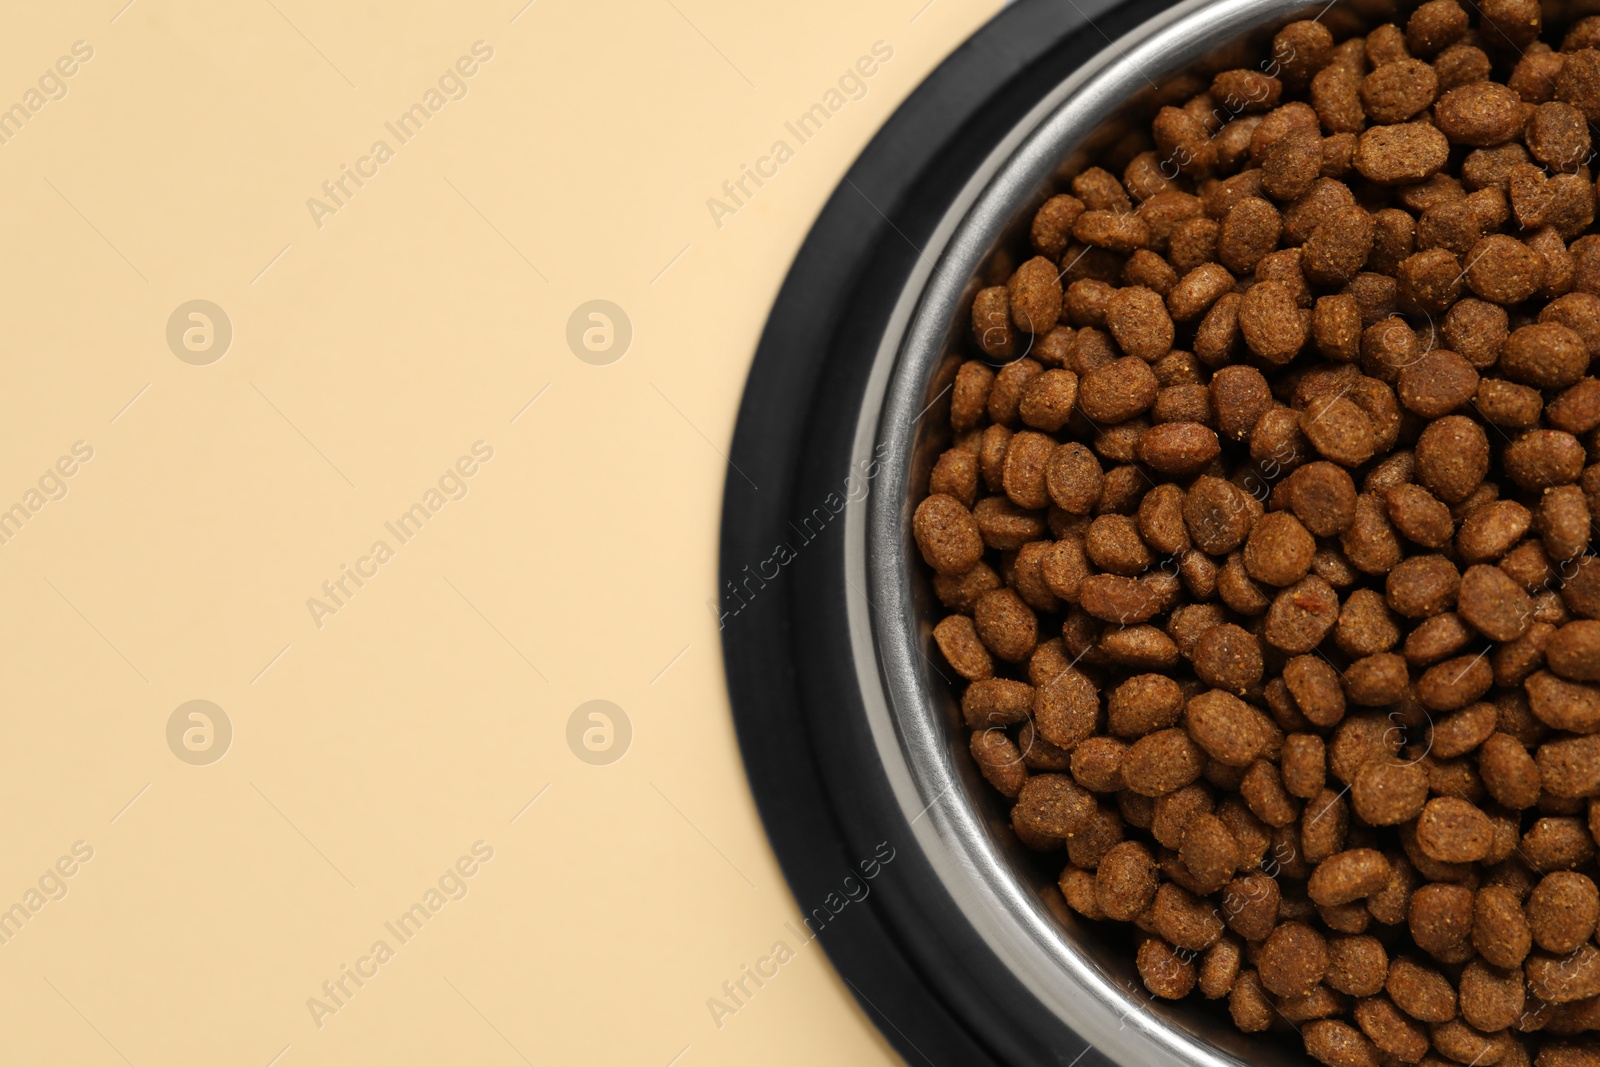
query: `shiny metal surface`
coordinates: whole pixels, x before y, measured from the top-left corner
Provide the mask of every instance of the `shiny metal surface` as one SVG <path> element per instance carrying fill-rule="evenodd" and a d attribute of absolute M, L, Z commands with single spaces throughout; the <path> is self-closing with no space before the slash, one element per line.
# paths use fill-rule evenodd
<path fill-rule="evenodd" d="M 850 586 L 850 636 L 875 745 L 916 841 L 993 957 L 973 961 L 973 968 L 1006 968 L 1050 1011 L 1120 1065 L 1305 1063 L 1299 1048 L 1235 1033 L 1221 1004 L 1153 1004 L 1133 970 L 1128 939 L 1070 915 L 1047 877 L 1033 870 L 1010 838 L 1003 813 L 974 774 L 950 688 L 927 655 L 932 614 L 909 531 L 915 489 L 926 476 L 938 439 L 941 392 L 950 380 L 963 331 L 958 325 L 987 259 L 1026 210 L 1041 199 L 1062 162 L 1131 106 L 1136 97 L 1224 42 L 1319 10 L 1283 0 L 1187 0 L 1106 47 L 1092 64 L 1071 73 L 1010 134 L 951 205 L 897 304 L 875 364 L 855 443 L 855 454 L 866 458 L 878 447 L 883 466 L 871 495 L 847 509 L 846 564 Z"/>

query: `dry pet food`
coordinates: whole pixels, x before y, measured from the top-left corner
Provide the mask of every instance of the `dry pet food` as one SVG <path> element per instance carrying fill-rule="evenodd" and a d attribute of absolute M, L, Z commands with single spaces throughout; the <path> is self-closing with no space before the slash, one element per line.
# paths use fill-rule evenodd
<path fill-rule="evenodd" d="M 1523 0 L 1433 0 L 1405 9 L 1378 2 L 1287 24 L 1254 54 L 1243 48 L 1155 90 L 1147 123 L 1071 166 L 1033 216 L 1022 248 L 1000 252 L 970 306 L 970 349 L 949 383 L 949 441 L 918 498 L 910 529 L 943 612 L 930 633 L 930 658 L 955 686 L 976 767 L 1009 808 L 1014 834 L 1056 872 L 1062 899 L 1086 922 L 1126 924 L 1129 964 L 1153 997 L 1209 1000 L 1244 1032 L 1280 1033 L 1329 1067 L 1600 1066 L 1600 561 L 1592 547 L 1600 490 L 1600 266 L 1593 142 L 1600 111 L 1600 15 Z"/>

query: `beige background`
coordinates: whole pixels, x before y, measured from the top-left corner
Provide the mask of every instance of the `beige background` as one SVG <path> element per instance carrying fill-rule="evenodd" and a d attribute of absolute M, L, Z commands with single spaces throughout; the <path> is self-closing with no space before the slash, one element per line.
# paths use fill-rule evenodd
<path fill-rule="evenodd" d="M 858 1064 L 893 1058 L 812 944 L 718 1030 L 705 1001 L 771 949 L 797 915 L 749 798 L 728 713 L 711 598 L 724 458 L 744 378 L 767 308 L 807 227 L 859 148 L 928 71 L 999 6 L 996 0 L 822 0 L 756 7 L 713 0 L 317 4 L 296 0 L 103 0 L 14 6 L 0 40 L 0 108 L 19 101 L 78 40 L 94 54 L 0 149 L 4 329 L 9 356 L 0 368 L 0 510 L 19 502 L 78 440 L 94 453 L 0 550 L 0 629 L 8 728 L 0 756 L 0 909 L 18 901 L 80 840 L 94 852 L 0 949 L 7 1062 L 82 1064 Z M 705 203 L 881 39 L 894 58 L 736 214 L 715 227 Z M 221 305 L 235 333 L 224 359 L 194 367 L 168 350 L 165 325 L 176 307 L 198 297 Z M 589 366 L 566 347 L 568 315 L 595 297 L 626 309 L 634 341 L 620 362 Z M 615 701 L 634 728 L 625 759 L 593 767 L 568 750 L 567 718 L 589 699 Z M 189 699 L 215 701 L 235 731 L 221 761 L 194 767 L 168 750 L 167 718 Z M 384 130 L 480 39 L 495 53 L 407 145 Z M 495 454 L 407 545 L 384 530 L 481 439 Z M 495 854 L 407 945 L 384 930 L 481 839 Z M 319 229 L 305 202 L 382 137 L 396 154 Z M 305 1002 L 382 937 L 397 952 L 319 1028 Z M 395 556 L 318 629 L 305 602 L 383 538 Z"/>

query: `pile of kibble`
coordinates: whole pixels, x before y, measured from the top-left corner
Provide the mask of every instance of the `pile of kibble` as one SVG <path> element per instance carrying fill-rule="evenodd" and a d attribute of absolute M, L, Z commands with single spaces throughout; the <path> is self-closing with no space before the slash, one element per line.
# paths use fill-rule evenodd
<path fill-rule="evenodd" d="M 971 752 L 1027 847 L 1066 856 L 1059 891 L 1080 916 L 1131 924 L 1138 973 L 1153 996 L 1218 1000 L 1242 1031 L 1297 1030 L 1310 1056 L 1335 1067 L 1423 1064 L 1600 1065 L 1600 892 L 1600 563 L 1590 549 L 1600 487 L 1600 269 L 1590 125 L 1600 118 L 1600 15 L 1549 28 L 1532 0 L 1432 1 L 1361 36 L 1340 10 L 1283 27 L 1269 45 L 1168 84 L 1151 123 L 1069 179 L 1031 218 L 1030 249 L 1001 262 L 971 306 L 971 346 L 948 391 L 951 445 L 936 461 L 912 528 L 946 614 L 933 630 L 937 667 L 960 684 Z"/>

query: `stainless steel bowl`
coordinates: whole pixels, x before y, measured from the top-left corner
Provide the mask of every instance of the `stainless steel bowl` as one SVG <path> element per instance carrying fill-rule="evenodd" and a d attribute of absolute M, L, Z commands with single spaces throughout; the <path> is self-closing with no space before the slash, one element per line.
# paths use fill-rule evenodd
<path fill-rule="evenodd" d="M 1222 1065 L 1306 1062 L 1300 1050 L 1235 1032 L 1221 1005 L 1154 1002 L 1137 980 L 1126 942 L 1068 912 L 1053 885 L 1022 857 L 1000 807 L 974 772 L 951 688 L 934 668 L 929 653 L 933 608 L 909 532 L 911 514 L 939 446 L 948 402 L 942 396 L 963 353 L 965 315 L 989 261 L 1060 175 L 1084 168 L 1085 149 L 1117 136 L 1148 107 L 1153 89 L 1215 50 L 1254 33 L 1264 38 L 1284 22 L 1320 13 L 1297 0 L 1187 0 L 1105 47 L 1095 61 L 1071 73 L 1014 128 L 948 208 L 897 303 L 877 355 L 856 431 L 855 453 L 864 457 L 880 447 L 884 466 L 872 496 L 848 511 L 844 548 L 847 581 L 867 595 L 850 598 L 849 631 L 873 741 L 918 845 L 985 944 L 1048 1010 L 1112 1059 L 1127 1066 L 1154 1064 Z"/>

